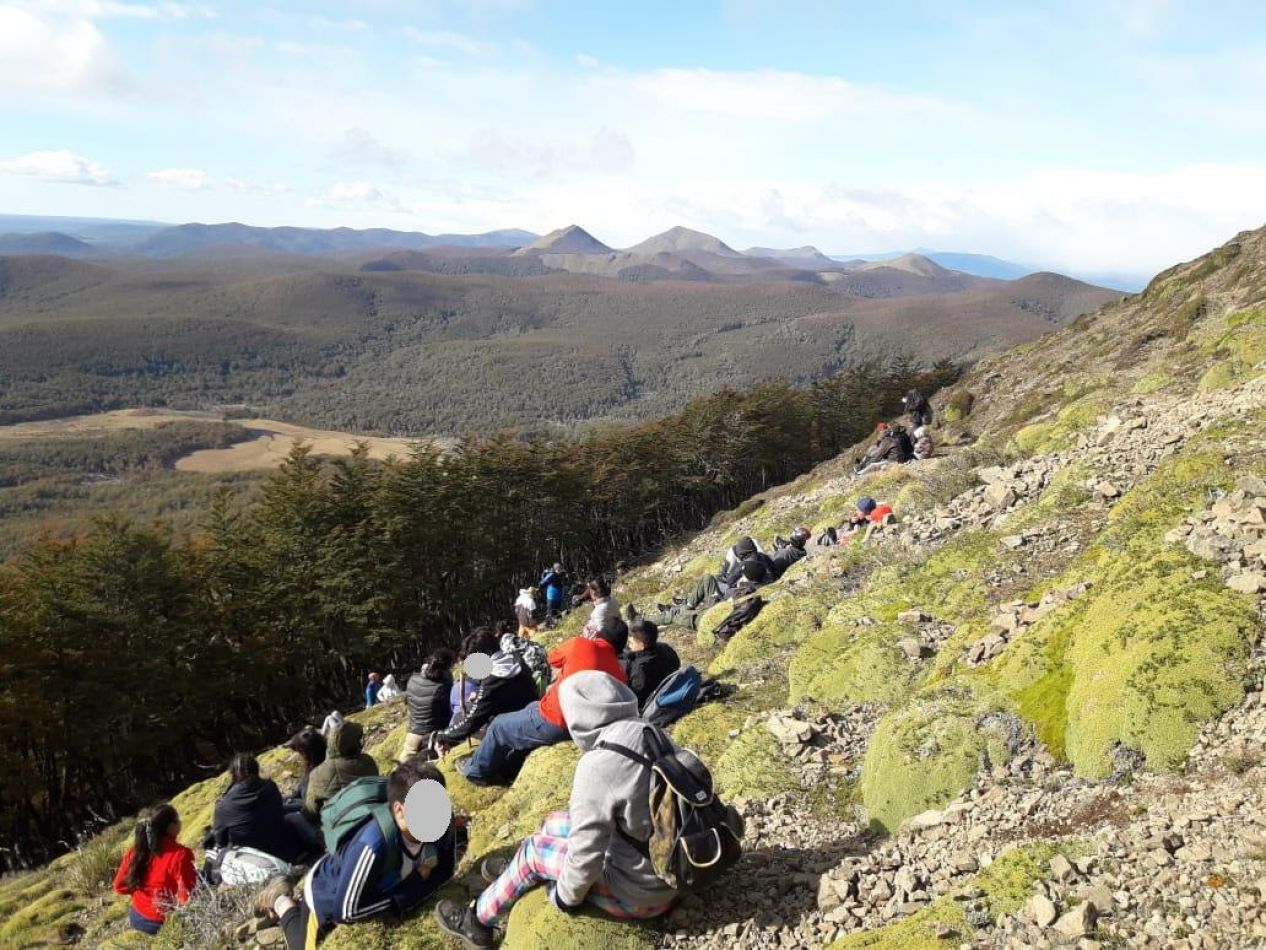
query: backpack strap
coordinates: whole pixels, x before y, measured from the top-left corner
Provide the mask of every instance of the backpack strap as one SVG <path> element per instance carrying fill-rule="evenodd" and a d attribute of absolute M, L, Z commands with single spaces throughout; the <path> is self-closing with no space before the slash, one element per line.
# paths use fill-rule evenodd
<path fill-rule="evenodd" d="M 653 769 L 654 764 L 653 760 L 620 744 L 600 740 L 594 748 L 613 752 L 648 769 Z M 617 821 L 615 825 L 617 833 L 640 854 L 649 860 L 650 856 L 649 847 L 649 841 L 644 841 L 634 837 Z M 658 749 L 662 750 L 663 744 L 660 731 L 650 724 L 646 724 L 642 734 L 650 733 L 654 744 Z"/>

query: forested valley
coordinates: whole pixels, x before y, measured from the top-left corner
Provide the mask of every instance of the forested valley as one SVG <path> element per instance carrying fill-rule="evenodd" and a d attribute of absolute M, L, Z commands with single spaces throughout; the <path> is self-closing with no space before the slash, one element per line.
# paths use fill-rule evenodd
<path fill-rule="evenodd" d="M 420 447 L 407 459 L 377 463 L 361 454 L 327 463 L 299 448 L 246 505 L 224 491 L 195 531 L 107 516 L 73 537 L 45 537 L 27 546 L 0 571 L 0 729 L 9 740 L 0 751 L 0 867 L 25 867 L 73 844 L 77 833 L 102 825 L 222 764 L 229 751 L 262 747 L 320 711 L 346 703 L 367 668 L 405 668 L 435 646 L 453 643 L 467 626 L 506 615 L 516 587 L 559 558 L 578 576 L 609 570 L 620 559 L 638 557 L 768 486 L 791 479 L 863 438 L 879 420 L 897 412 L 900 394 L 914 386 L 929 393 L 957 378 L 957 367 L 943 362 L 929 370 L 900 360 L 858 367 L 801 388 L 778 382 L 701 398 L 673 416 L 553 440 L 512 434 L 466 439 L 450 452 Z"/>

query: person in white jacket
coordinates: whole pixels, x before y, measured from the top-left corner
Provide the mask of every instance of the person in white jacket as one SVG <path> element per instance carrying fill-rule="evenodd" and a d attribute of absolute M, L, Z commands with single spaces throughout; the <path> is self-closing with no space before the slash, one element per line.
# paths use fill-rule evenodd
<path fill-rule="evenodd" d="M 583 631 L 584 635 L 592 639 L 605 630 L 611 630 L 620 620 L 620 605 L 611 594 L 610 587 L 604 578 L 596 578 L 588 582 L 587 592 L 594 605 Z"/>
<path fill-rule="evenodd" d="M 651 758 L 648 724 L 638 718 L 637 696 L 626 686 L 602 671 L 584 671 L 569 677 L 560 688 L 560 701 L 573 741 L 583 753 L 575 772 L 568 811 L 549 814 L 540 831 L 524 840 L 511 861 L 487 859 L 480 868 L 489 885 L 474 903 L 464 905 L 451 900 L 440 901 L 435 912 L 440 928 L 472 948 L 492 947 L 495 942 L 494 922 L 504 921 L 514 903 L 536 886 L 548 886 L 550 901 L 561 911 L 572 913 L 589 904 L 618 919 L 642 919 L 659 916 L 669 911 L 678 893 L 657 875 L 648 856 L 630 841 L 647 842 L 652 834 L 652 818 L 649 806 L 651 770 L 612 750 L 596 748 L 600 739 Z"/>

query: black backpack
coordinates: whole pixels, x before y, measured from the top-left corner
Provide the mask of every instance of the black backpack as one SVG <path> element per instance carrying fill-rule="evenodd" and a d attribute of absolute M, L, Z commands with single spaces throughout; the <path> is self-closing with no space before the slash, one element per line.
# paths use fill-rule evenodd
<path fill-rule="evenodd" d="M 646 756 L 620 745 L 600 740 L 595 748 L 614 752 L 651 770 L 649 805 L 652 823 L 651 837 L 646 843 L 633 838 L 621 829 L 621 836 L 650 861 L 657 876 L 675 890 L 697 889 L 709 885 L 741 858 L 744 821 L 732 806 L 725 805 L 716 797 L 710 772 L 693 752 L 677 748 L 659 729 L 648 725 L 644 734 L 649 737 L 650 757 Z"/>
<path fill-rule="evenodd" d="M 714 635 L 719 642 L 726 643 L 744 627 L 756 617 L 766 604 L 762 598 L 754 596 L 737 603 L 727 617 L 723 619 L 714 630 Z"/>

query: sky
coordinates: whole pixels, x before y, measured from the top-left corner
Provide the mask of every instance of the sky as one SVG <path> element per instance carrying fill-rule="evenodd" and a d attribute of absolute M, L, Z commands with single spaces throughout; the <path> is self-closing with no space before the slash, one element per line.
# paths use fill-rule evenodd
<path fill-rule="evenodd" d="M 1150 273 L 1266 223 L 1266 24 L 1257 0 L 1028 0 L 1022 3 L 925 0 L 736 0 L 618 3 L 538 0 L 196 0 L 0 0 L 0 213 L 463 232 L 515 227 L 542 232 L 577 222 L 612 246 L 627 246 L 677 224 L 704 230 L 737 247 L 814 245 L 830 254 L 925 248 L 985 253 L 1072 271 Z"/>

